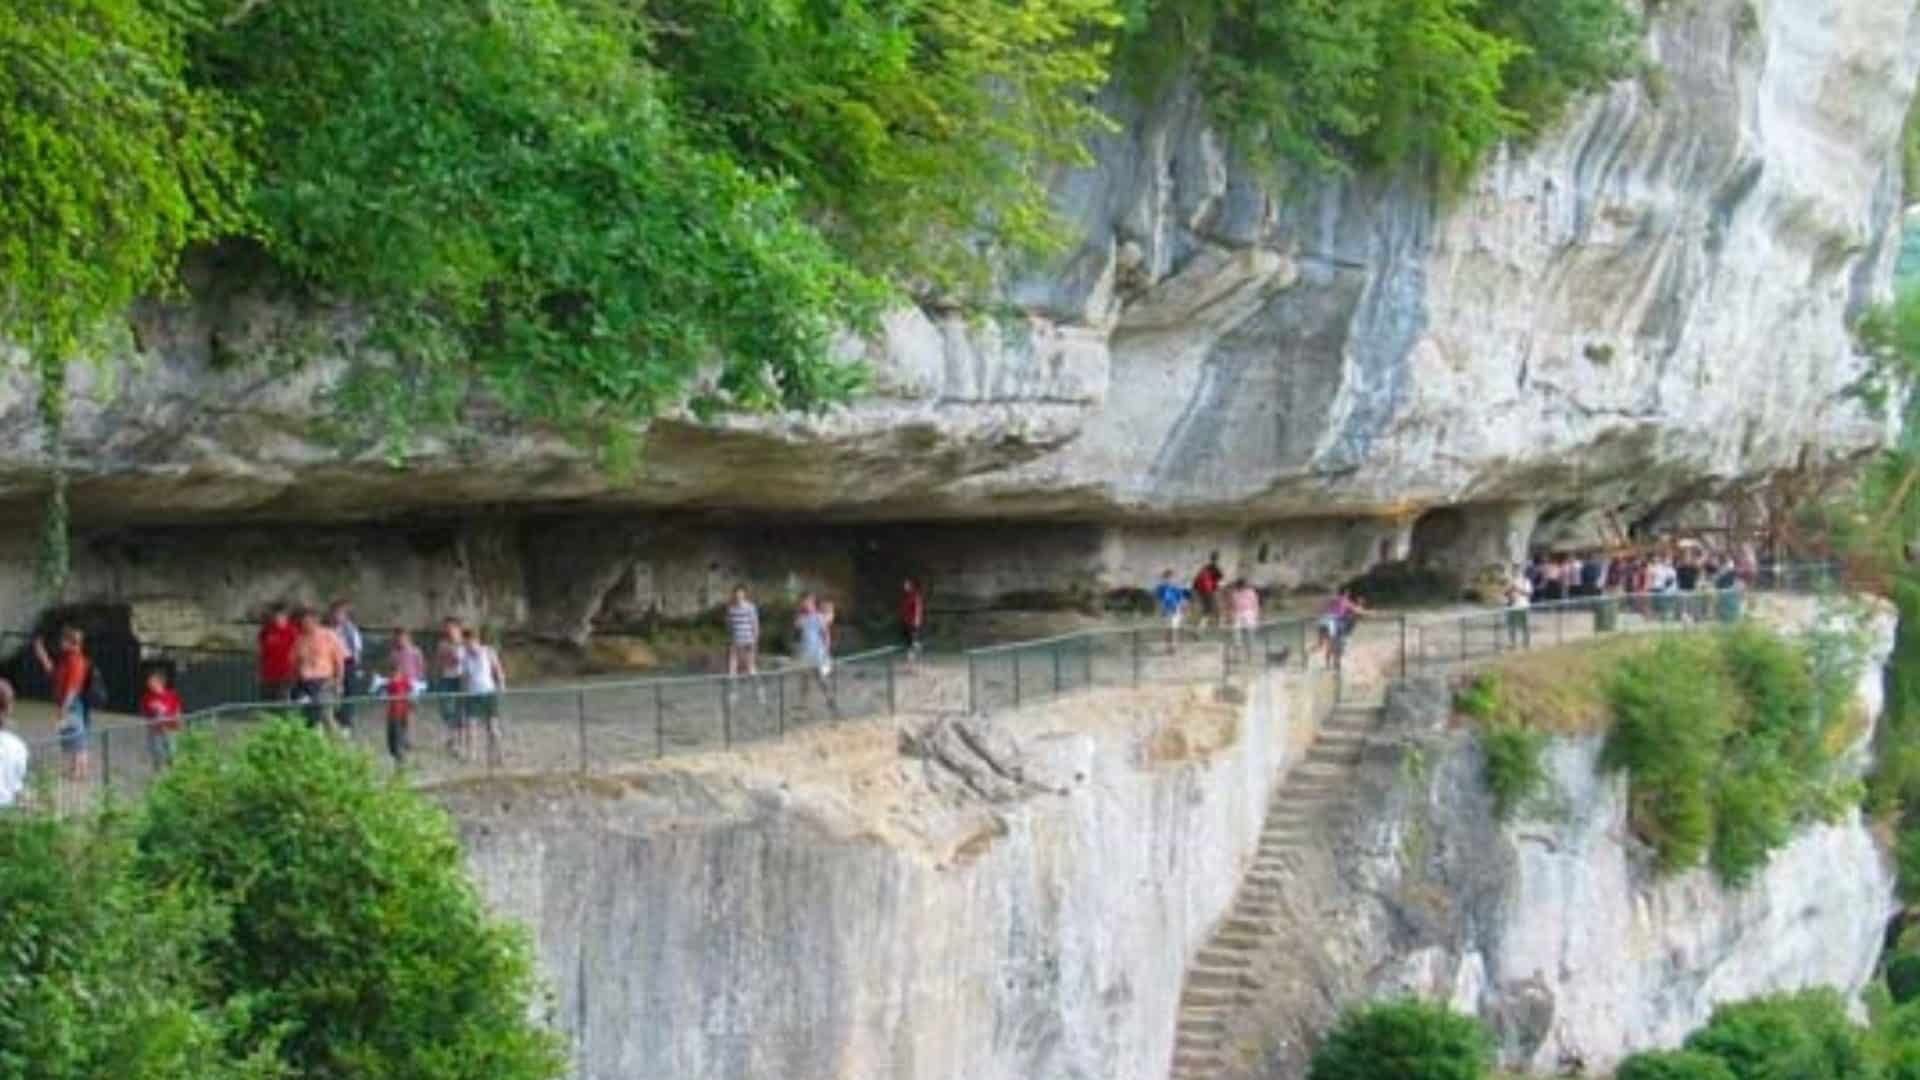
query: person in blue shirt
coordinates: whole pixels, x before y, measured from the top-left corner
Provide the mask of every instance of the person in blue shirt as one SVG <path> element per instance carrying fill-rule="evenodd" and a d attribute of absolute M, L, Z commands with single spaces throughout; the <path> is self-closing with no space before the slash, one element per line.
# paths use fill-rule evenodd
<path fill-rule="evenodd" d="M 1178 637 L 1190 592 L 1176 582 L 1173 569 L 1163 571 L 1160 582 L 1152 591 L 1160 614 L 1167 626 L 1167 643 L 1169 652 L 1175 651 L 1178 644 Z"/>

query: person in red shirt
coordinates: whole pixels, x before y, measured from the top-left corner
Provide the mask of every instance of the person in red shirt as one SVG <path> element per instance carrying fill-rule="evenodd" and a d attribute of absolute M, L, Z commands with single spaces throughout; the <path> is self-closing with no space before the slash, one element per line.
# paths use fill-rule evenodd
<path fill-rule="evenodd" d="M 173 762 L 175 737 L 182 727 L 182 702 L 177 692 L 168 685 L 166 674 L 162 670 L 156 669 L 148 673 L 140 705 L 140 714 L 148 720 L 147 745 L 151 766 L 156 773 L 170 767 Z"/>
<path fill-rule="evenodd" d="M 922 646 L 926 613 L 925 598 L 915 579 L 909 577 L 904 580 L 899 614 L 902 628 L 902 640 L 907 653 L 907 664 L 910 669 L 916 662 Z"/>
<path fill-rule="evenodd" d="M 410 733 L 415 704 L 414 697 L 422 688 L 421 678 L 412 665 L 396 652 L 392 660 L 390 677 L 383 682 L 376 680 L 375 693 L 384 692 L 387 700 L 387 746 L 397 768 L 404 768 L 411 745 Z"/>
<path fill-rule="evenodd" d="M 1219 623 L 1218 595 L 1224 580 L 1224 575 L 1218 564 L 1219 555 L 1217 551 L 1211 553 L 1207 562 L 1193 580 L 1192 591 L 1200 608 L 1201 619 L 1208 625 L 1216 627 Z"/>
<path fill-rule="evenodd" d="M 297 682 L 294 657 L 294 651 L 300 636 L 300 628 L 293 622 L 286 604 L 274 604 L 259 632 L 259 675 L 263 700 L 274 701 L 289 700 Z"/>
<path fill-rule="evenodd" d="M 36 637 L 33 647 L 38 662 L 51 679 L 53 698 L 59 719 L 58 737 L 66 762 L 66 778 L 76 782 L 85 779 L 88 764 L 89 722 L 87 696 L 92 665 L 84 653 L 82 631 L 67 626 L 60 632 L 60 652 L 57 662 L 48 652 L 43 641 Z"/>

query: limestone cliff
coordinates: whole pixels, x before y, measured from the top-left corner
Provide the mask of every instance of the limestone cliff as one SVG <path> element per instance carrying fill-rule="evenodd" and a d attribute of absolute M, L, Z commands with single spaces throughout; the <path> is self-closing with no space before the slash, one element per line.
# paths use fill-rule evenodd
<path fill-rule="evenodd" d="M 1283 871 L 1259 869 L 1275 777 L 1309 772 L 1325 688 L 1291 672 L 1256 682 L 1243 703 L 1197 690 L 1101 692 L 985 722 L 855 726 L 786 744 L 606 777 L 466 785 L 440 793 L 458 816 L 480 886 L 498 909 L 531 927 L 583 1080 L 778 1076 L 804 1080 L 1158 1080 L 1168 1074 L 1184 983 L 1216 929 L 1272 937 L 1239 994 L 1228 1076 L 1297 1080 L 1313 1040 L 1344 1004 L 1410 990 L 1447 998 L 1490 1022 L 1512 1066 L 1604 1068 L 1629 1050 L 1674 1043 L 1719 1001 L 1816 984 L 1857 991 L 1871 973 L 1892 906 L 1892 874 L 1859 818 L 1803 831 L 1747 889 L 1724 890 L 1703 873 L 1657 878 L 1626 828 L 1623 780 L 1595 772 L 1596 740 L 1566 740 L 1552 753 L 1553 795 L 1511 827 L 1494 821 L 1473 738 L 1447 729 L 1448 697 L 1431 686 L 1398 694 L 1340 787 L 1349 810 L 1326 821 Z M 1229 906 L 1248 871 L 1284 875 L 1271 923 L 1235 929 Z"/>
<path fill-rule="evenodd" d="M 873 518 L 1024 516 L 1135 520 L 1226 513 L 1241 521 L 1349 514 L 1394 516 L 1422 506 L 1503 501 L 1649 504 L 1677 491 L 1861 450 L 1881 434 L 1837 395 L 1857 373 L 1846 330 L 1848 314 L 1888 282 L 1900 199 L 1895 143 L 1920 56 L 1916 0 L 1705 0 L 1661 6 L 1649 35 L 1650 73 L 1587 100 L 1539 143 L 1502 152 L 1457 201 L 1441 203 L 1418 178 L 1274 184 L 1223 148 L 1193 94 L 1178 88 L 1148 106 L 1111 94 L 1121 131 L 1098 142 L 1095 167 L 1059 179 L 1059 201 L 1084 241 L 1065 263 L 1009 286 L 1015 316 L 983 326 L 940 312 L 900 311 L 869 350 L 879 376 L 874 395 L 819 420 L 659 423 L 637 477 L 603 477 L 563 445 L 477 417 L 466 442 L 432 446 L 396 472 L 371 455 L 345 462 L 303 433 L 331 351 L 357 330 L 346 312 L 293 313 L 217 272 L 191 307 L 149 307 L 138 320 L 142 362 L 105 373 L 70 425 L 82 515 L 90 519 L 380 516 L 432 507 L 584 501 L 619 507 L 715 507 Z M 31 495 L 48 476 L 22 386 L 0 396 L 0 494 Z M 301 378 L 275 378 L 269 364 L 230 364 L 290 352 L 315 360 Z"/>

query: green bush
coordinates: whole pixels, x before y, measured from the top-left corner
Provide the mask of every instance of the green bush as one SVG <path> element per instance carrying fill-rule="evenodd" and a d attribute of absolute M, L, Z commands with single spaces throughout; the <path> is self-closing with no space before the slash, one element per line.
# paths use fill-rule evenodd
<path fill-rule="evenodd" d="M 1348 1010 L 1317 1050 L 1310 1065 L 1309 1080 L 1483 1080 L 1493 1062 L 1492 1040 L 1476 1020 L 1452 1012 L 1442 1005 L 1410 999 Z"/>
<path fill-rule="evenodd" d="M 1627 657 L 1609 673 L 1606 690 L 1613 723 L 1603 755 L 1604 766 L 1628 771 L 1631 781 L 1631 817 L 1636 832 L 1653 846 L 1662 870 L 1684 869 L 1708 861 L 1722 881 L 1735 886 L 1748 882 L 1801 823 L 1830 819 L 1859 795 L 1858 788 L 1835 769 L 1829 746 L 1852 720 L 1850 699 L 1855 662 L 1845 643 L 1818 635 L 1794 642 L 1752 623 L 1725 630 L 1661 643 L 1654 649 Z"/>
<path fill-rule="evenodd" d="M 536 1079 L 561 1076 L 565 1063 L 554 1037 L 529 1017 L 539 992 L 523 937 L 490 918 L 467 877 L 460 847 L 446 814 L 393 779 L 380 777 L 370 757 L 292 724 L 275 724 L 224 753 L 193 743 L 148 795 L 138 835 L 140 874 L 160 891 L 199 889 L 226 912 L 227 927 L 202 950 L 215 999 L 248 1002 L 247 1037 L 278 1039 L 282 1059 L 299 1076 Z"/>
<path fill-rule="evenodd" d="M 1885 981 L 1892 1000 L 1897 1004 L 1905 1004 L 1920 997 L 1920 954 L 1912 951 L 1897 951 L 1888 958 L 1885 969 Z"/>
<path fill-rule="evenodd" d="M 285 1075 L 273 1054 L 272 1038 L 250 1030 L 244 1001 L 210 1003 L 198 955 L 225 931 L 225 910 L 190 884 L 178 889 L 153 889 L 133 873 L 133 850 L 120 818 L 80 824 L 0 814 L 0 968 L 0 1077 L 28 1080 L 97 1080 L 102 1077 L 137 1077 L 149 1080 L 262 1080 Z"/>
<path fill-rule="evenodd" d="M 1544 733 L 1509 724 L 1485 729 L 1481 732 L 1480 743 L 1484 754 L 1487 784 L 1493 796 L 1496 816 L 1506 821 L 1524 804 L 1544 790 L 1548 782 L 1544 753 L 1547 738 Z"/>
<path fill-rule="evenodd" d="M 1650 1052 L 1633 1055 L 1621 1062 L 1614 1074 L 1614 1080 L 1737 1080 L 1728 1066 L 1718 1058 L 1707 1054 L 1690 1051 Z"/>
<path fill-rule="evenodd" d="M 1686 1039 L 1686 1049 L 1722 1060 L 1737 1080 L 1874 1080 L 1876 1071 L 1867 1053 L 1865 1032 L 1848 1021 L 1844 1000 L 1834 991 L 1818 990 L 1756 999 L 1716 1009 L 1707 1025 Z"/>
<path fill-rule="evenodd" d="M 1454 696 L 1454 708 L 1460 713 L 1477 721 L 1490 722 L 1498 717 L 1501 706 L 1500 679 L 1496 672 L 1485 672 L 1477 675 L 1458 689 Z"/>
<path fill-rule="evenodd" d="M 1445 182 L 1458 181 L 1499 140 L 1550 126 L 1572 96 L 1627 73 L 1638 48 L 1637 24 L 1620 0 L 1507 0 L 1501 3 L 1437 0 L 1135 0 L 1128 6 L 1133 35 L 1123 62 L 1151 92 L 1184 70 L 1196 73 L 1218 121 L 1249 156 L 1321 169 L 1394 168 L 1412 162 L 1434 164 Z"/>

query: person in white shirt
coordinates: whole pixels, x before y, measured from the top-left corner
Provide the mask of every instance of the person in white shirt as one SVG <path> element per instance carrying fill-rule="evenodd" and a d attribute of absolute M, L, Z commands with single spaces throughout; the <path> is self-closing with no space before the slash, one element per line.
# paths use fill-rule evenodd
<path fill-rule="evenodd" d="M 1515 566 L 1505 592 L 1507 644 L 1511 648 L 1530 648 L 1530 623 L 1529 610 L 1532 598 L 1532 585 L 1524 566 Z"/>
<path fill-rule="evenodd" d="M 24 741 L 10 729 L 15 694 L 11 683 L 0 678 L 0 810 L 16 807 L 23 801 L 29 761 L 29 750 Z"/>
<path fill-rule="evenodd" d="M 470 750 L 474 726 L 484 723 L 487 735 L 487 749 L 490 766 L 503 764 L 500 744 L 499 695 L 505 688 L 505 679 L 498 653 L 484 628 L 476 627 L 468 635 L 460 655 L 460 667 L 466 722 L 460 731 L 463 758 Z"/>

